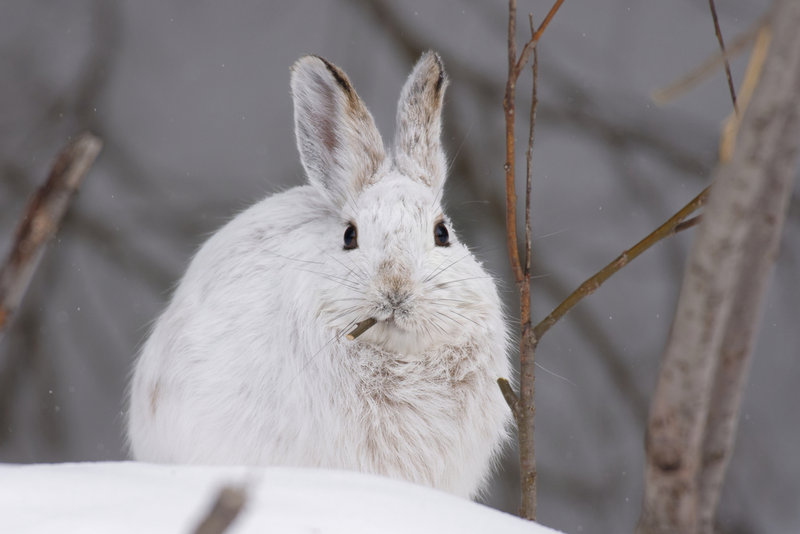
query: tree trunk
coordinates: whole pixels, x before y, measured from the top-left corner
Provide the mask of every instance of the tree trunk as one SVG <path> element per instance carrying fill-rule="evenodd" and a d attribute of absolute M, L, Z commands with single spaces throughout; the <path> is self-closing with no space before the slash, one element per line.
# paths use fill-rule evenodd
<path fill-rule="evenodd" d="M 774 36 L 761 78 L 741 124 L 732 161 L 715 169 L 716 180 L 692 249 L 675 316 L 663 358 L 647 429 L 644 503 L 637 530 L 638 534 L 711 532 L 713 517 L 727 462 L 730 457 L 738 412 L 766 281 L 775 258 L 796 165 L 800 133 L 800 0 L 777 0 L 771 21 Z"/>

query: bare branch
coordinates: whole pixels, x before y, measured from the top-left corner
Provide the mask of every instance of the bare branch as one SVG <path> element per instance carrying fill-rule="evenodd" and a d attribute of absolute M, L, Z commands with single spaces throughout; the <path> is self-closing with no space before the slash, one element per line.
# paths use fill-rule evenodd
<path fill-rule="evenodd" d="M 511 266 L 518 284 L 523 281 L 524 273 L 520 261 L 517 241 L 516 222 L 516 206 L 517 198 L 515 190 L 515 138 L 514 134 L 515 120 L 515 97 L 516 81 L 534 49 L 536 44 L 564 0 L 557 0 L 546 17 L 539 29 L 535 33 L 532 26 L 532 38 L 525 46 L 518 60 L 516 56 L 516 0 L 509 0 L 508 49 L 508 77 L 503 104 L 506 122 L 506 160 L 504 165 L 507 195 L 506 209 L 507 243 L 509 250 Z"/>
<path fill-rule="evenodd" d="M 735 88 L 732 79 L 729 62 L 725 52 L 725 47 L 719 24 L 714 2 L 714 0 L 708 0 L 716 33 L 722 54 L 728 83 L 734 110 L 737 115 L 739 114 L 736 98 Z"/>
<path fill-rule="evenodd" d="M 685 230 L 689 229 L 699 224 L 702 219 L 702 215 L 697 216 L 685 221 L 678 224 L 669 235 L 673 235 Z"/>
<path fill-rule="evenodd" d="M 723 52 L 721 51 L 706 60 L 694 69 L 674 82 L 663 88 L 655 90 L 651 93 L 652 100 L 659 105 L 666 104 L 696 85 L 716 71 L 719 65 L 741 53 L 754 39 L 759 31 L 766 24 L 767 18 L 761 18 L 747 30 L 736 38 L 730 46 Z"/>
<path fill-rule="evenodd" d="M 86 133 L 78 137 L 60 152 L 55 161 L 48 179 L 31 198 L 18 227 L 9 256 L 0 270 L 0 338 L 11 316 L 17 309 L 42 256 L 45 243 L 58 232 L 59 225 L 82 181 L 98 154 L 102 145 L 101 141 L 90 134 Z"/>
<path fill-rule="evenodd" d="M 224 486 L 220 491 L 213 505 L 207 514 L 195 530 L 193 534 L 221 534 L 227 530 L 243 509 L 246 503 L 247 497 L 245 488 L 241 487 L 228 486 Z"/>
<path fill-rule="evenodd" d="M 507 382 L 500 378 L 498 382 L 515 415 L 518 428 L 522 493 L 520 516 L 530 520 L 536 520 L 536 481 L 537 475 L 534 451 L 534 425 L 535 407 L 534 403 L 535 351 L 538 340 L 533 333 L 531 317 L 530 276 L 532 239 L 530 210 L 532 170 L 532 154 L 537 103 L 538 64 L 537 45 L 539 38 L 564 0 L 557 0 L 538 31 L 534 31 L 532 16 L 529 16 L 532 38 L 525 46 L 520 58 L 516 59 L 516 0 L 509 0 L 508 53 L 508 77 L 503 105 L 506 122 L 506 161 L 504 167 L 506 174 L 506 211 L 507 243 L 511 265 L 520 294 L 520 319 L 522 334 L 520 340 L 520 396 L 517 402 L 510 402 L 514 397 Z M 516 222 L 515 157 L 515 94 L 516 82 L 531 53 L 534 55 L 533 70 L 533 87 L 528 147 L 527 154 L 525 232 L 525 264 L 521 266 L 517 241 Z"/>
<path fill-rule="evenodd" d="M 719 154 L 720 163 L 725 164 L 731 160 L 738 130 L 741 123 L 741 115 L 745 112 L 760 77 L 772 37 L 772 31 L 769 25 L 765 24 L 758 30 L 756 41 L 747 65 L 738 102 L 740 113 L 733 112 L 725 121 L 720 139 Z"/>
<path fill-rule="evenodd" d="M 508 49 L 508 77 L 503 104 L 506 127 L 506 160 L 504 165 L 506 184 L 506 221 L 507 243 L 511 266 L 515 279 L 518 284 L 523 281 L 523 272 L 520 262 L 518 247 L 516 227 L 516 208 L 517 198 L 515 188 L 515 95 L 516 81 L 519 75 L 518 71 L 516 53 L 516 0 L 509 0 Z"/>
<path fill-rule="evenodd" d="M 557 0 L 551 8 L 544 20 L 537 31 L 532 37 L 532 41 L 537 42 L 540 38 L 543 33 L 564 1 L 565 0 Z"/>
<path fill-rule="evenodd" d="M 520 456 L 521 501 L 520 516 L 525 519 L 535 521 L 537 509 L 537 473 L 535 457 L 534 424 L 536 411 L 535 406 L 535 351 L 538 341 L 534 336 L 531 321 L 529 320 L 522 325 L 522 334 L 520 342 L 520 400 L 518 414 L 518 429 Z M 521 298 L 525 298 L 528 305 L 528 313 L 530 317 L 530 296 L 528 279 L 528 292 L 521 292 Z"/>
<path fill-rule="evenodd" d="M 536 112 L 538 101 L 537 95 L 538 77 L 538 49 L 534 40 L 532 72 L 533 76 L 531 110 L 528 147 L 526 155 L 525 253 L 524 279 L 519 285 L 520 295 L 522 335 L 520 342 L 520 400 L 517 417 L 519 440 L 522 496 L 520 514 L 524 518 L 536 521 L 537 497 L 534 427 L 535 407 L 535 351 L 539 340 L 532 334 L 531 300 L 531 257 L 532 239 L 531 216 L 532 158 Z M 531 30 L 533 34 L 533 25 L 531 16 Z"/>
<path fill-rule="evenodd" d="M 538 79 L 538 50 L 534 44 L 532 71 L 533 75 L 533 81 L 531 105 L 531 110 L 529 122 L 529 138 L 528 147 L 526 153 L 526 181 L 525 214 L 525 261 L 524 270 L 528 286 L 530 282 L 532 238 L 531 205 L 532 175 L 532 153 L 533 149 L 536 114 L 538 103 L 537 91 Z M 533 32 L 533 24 L 531 18 L 531 29 Z"/>
<path fill-rule="evenodd" d="M 707 198 L 710 187 L 708 187 L 667 221 L 629 250 L 624 252 L 608 265 L 583 283 L 568 297 L 534 328 L 534 335 L 537 340 L 546 332 L 572 308 L 585 297 L 595 292 L 605 281 L 635 258 L 661 240 L 675 233 L 675 229 L 680 223 L 704 204 Z"/>
<path fill-rule="evenodd" d="M 529 42 L 524 47 L 516 67 L 516 78 L 520 75 L 526 64 L 536 44 L 560 7 L 563 4 L 564 0 L 557 0 L 551 8 L 538 30 L 533 31 L 532 14 L 531 17 L 531 24 L 532 36 Z"/>
<path fill-rule="evenodd" d="M 652 402 L 646 442 L 645 488 L 643 510 L 636 532 L 650 534 L 672 532 L 711 533 L 714 511 L 728 459 L 730 458 L 744 379 L 748 367 L 761 301 L 776 253 L 800 150 L 800 31 L 800 2 L 777 0 L 774 20 L 774 38 L 749 109 L 744 114 L 732 161 L 717 168 L 715 184 L 693 246 L 673 325 L 663 357 L 656 391 Z"/>
<path fill-rule="evenodd" d="M 509 382 L 506 378 L 501 377 L 496 380 L 510 409 L 516 421 L 518 420 L 520 408 L 519 405 L 519 399 L 513 390 Z"/>

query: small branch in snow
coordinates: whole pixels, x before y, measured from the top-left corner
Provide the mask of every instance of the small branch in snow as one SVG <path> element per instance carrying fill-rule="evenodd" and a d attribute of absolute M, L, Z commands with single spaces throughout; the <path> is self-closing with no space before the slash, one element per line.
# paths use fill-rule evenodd
<path fill-rule="evenodd" d="M 240 513 L 246 504 L 247 496 L 245 487 L 224 486 L 220 491 L 212 507 L 202 521 L 195 530 L 193 534 L 221 534 L 227 530 Z"/>

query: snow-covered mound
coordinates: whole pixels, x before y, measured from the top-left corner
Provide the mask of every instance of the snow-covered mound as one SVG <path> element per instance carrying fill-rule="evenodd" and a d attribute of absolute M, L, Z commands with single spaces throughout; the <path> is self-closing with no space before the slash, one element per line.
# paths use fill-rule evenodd
<path fill-rule="evenodd" d="M 180 534 L 192 532 L 210 508 L 222 485 L 245 483 L 248 489 L 248 502 L 243 512 L 227 532 L 231 534 L 260 533 L 278 534 L 287 533 L 319 534 L 436 533 L 482 534 L 491 532 L 537 534 L 552 534 L 556 531 L 436 490 L 400 481 L 352 472 L 287 468 L 257 468 L 210 466 L 158 465 L 130 462 L 20 465 L 0 465 L 0 517 L 2 533 L 116 533 Z"/>

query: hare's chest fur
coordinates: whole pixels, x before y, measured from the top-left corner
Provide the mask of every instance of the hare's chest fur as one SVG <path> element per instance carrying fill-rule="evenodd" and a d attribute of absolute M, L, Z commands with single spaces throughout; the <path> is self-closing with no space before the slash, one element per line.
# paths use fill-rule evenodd
<path fill-rule="evenodd" d="M 491 378 L 498 370 L 488 368 L 481 360 L 487 361 L 475 345 L 468 344 L 461 346 L 445 346 L 426 355 L 422 359 L 406 362 L 393 358 L 391 354 L 370 347 L 362 346 L 348 351 L 351 359 L 346 365 L 352 373 L 348 386 L 349 398 L 342 406 L 345 417 L 354 422 L 352 430 L 359 439 L 352 441 L 353 464 L 348 469 L 360 465 L 369 472 L 402 478 L 467 496 L 472 495 L 488 475 L 492 458 L 505 435 L 506 407 L 494 390 L 496 386 Z"/>

